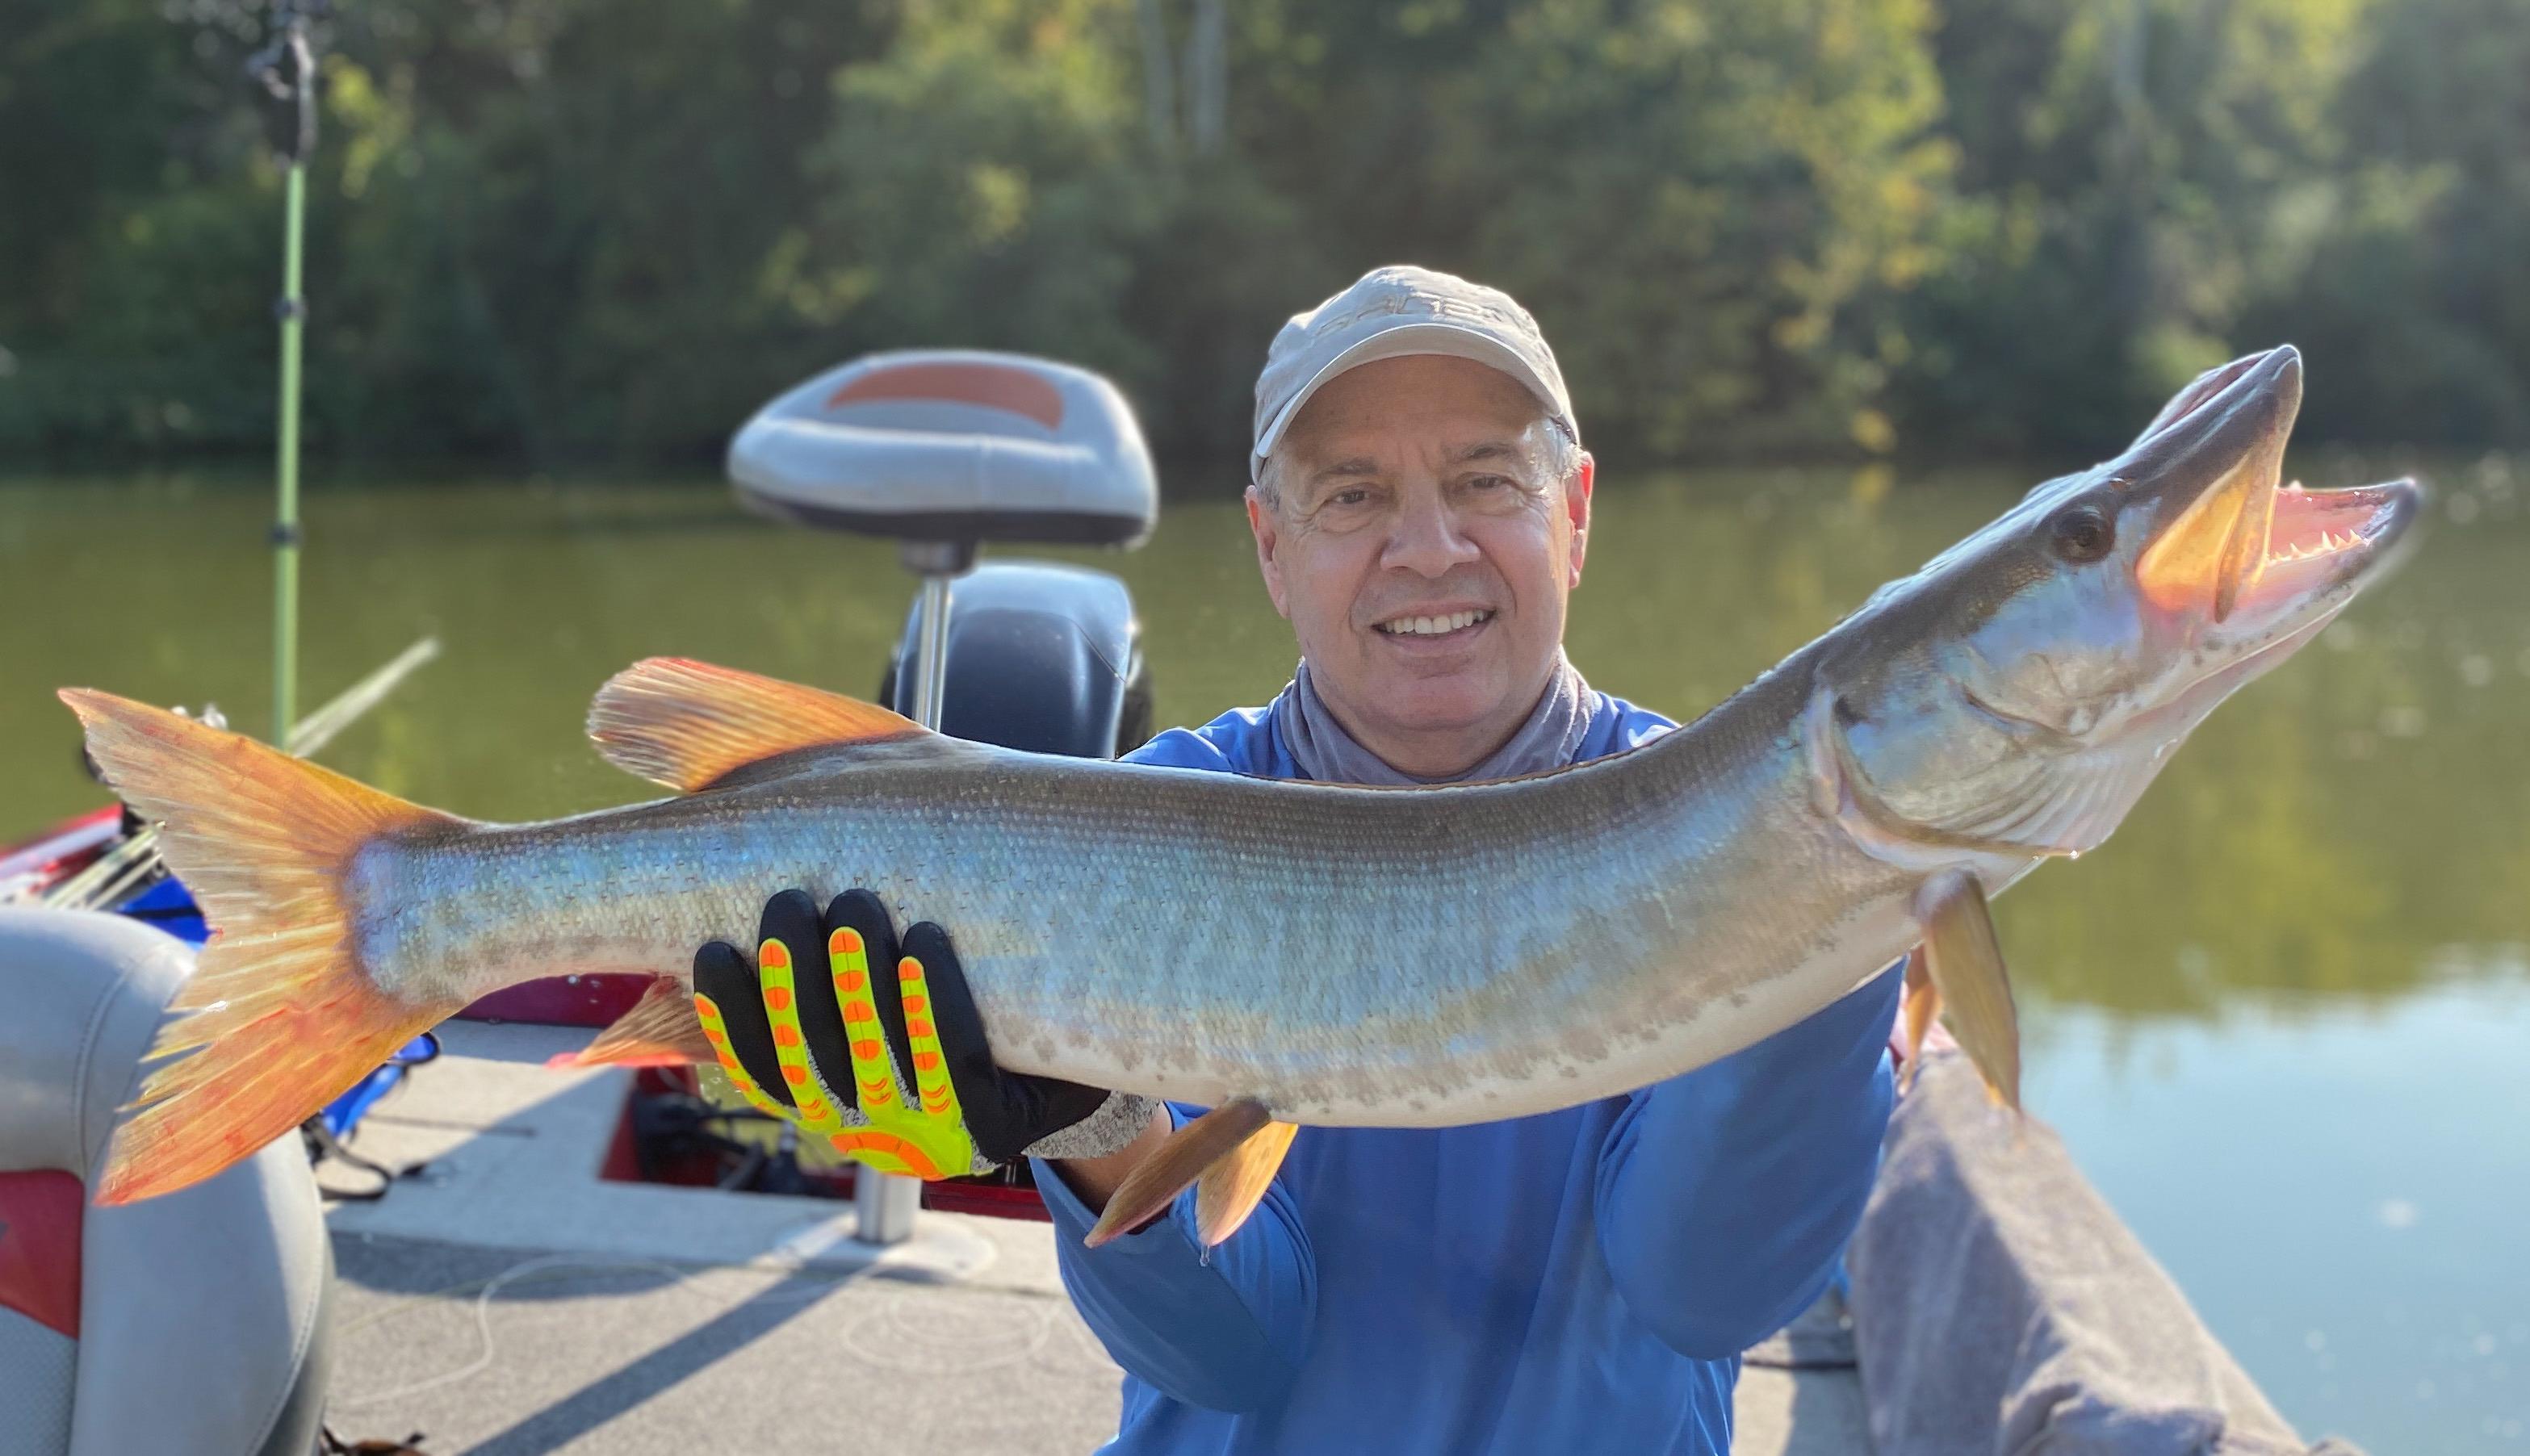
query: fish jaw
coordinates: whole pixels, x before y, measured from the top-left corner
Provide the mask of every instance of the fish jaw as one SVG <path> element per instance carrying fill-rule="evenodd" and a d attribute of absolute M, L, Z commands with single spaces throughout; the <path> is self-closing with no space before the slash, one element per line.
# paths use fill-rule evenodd
<path fill-rule="evenodd" d="M 1892 863 L 2080 853 L 2105 841 L 2157 775 L 2170 750 L 2229 693 L 2287 658 L 2394 560 L 2422 498 L 2412 481 L 2319 492 L 2281 484 L 2283 450 L 2302 398 L 2301 356 L 2284 346 L 2214 369 L 2179 393 L 2125 453 L 2090 470 L 2040 485 L 2010 513 L 1866 603 L 1853 633 L 1826 656 L 1823 695 L 1804 722 L 1823 799 L 1848 807 L 1849 827 Z"/>
<path fill-rule="evenodd" d="M 2381 578 L 2402 558 L 2424 500 L 2413 479 L 2316 492 L 2282 479 L 2282 456 L 2302 399 L 2301 356 L 2288 345 L 2212 370 L 2178 397 L 2113 468 L 2154 499 L 2152 524 L 2132 570 L 2141 641 L 2162 666 L 2119 710 L 2102 715 L 2100 740 L 2160 758 L 2234 691 L 2282 664 L 2319 633 L 2361 590 Z"/>
<path fill-rule="evenodd" d="M 2167 631 L 2212 639 L 2236 655 L 2270 645 L 2338 607 L 2386 569 L 2421 507 L 2422 491 L 2412 479 L 2322 492 L 2282 482 L 2282 458 L 2302 398 L 2302 368 L 2297 351 L 2284 346 L 2223 367 L 2183 394 L 2117 466 L 2118 476 L 2159 497 L 2158 521 L 2135 566 L 2136 591 Z"/>

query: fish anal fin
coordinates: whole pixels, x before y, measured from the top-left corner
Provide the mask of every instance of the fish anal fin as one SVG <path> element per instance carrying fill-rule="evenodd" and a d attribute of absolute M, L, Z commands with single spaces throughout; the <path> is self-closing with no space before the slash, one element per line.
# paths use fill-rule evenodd
<path fill-rule="evenodd" d="M 1167 1209 L 1185 1188 L 1196 1183 L 1215 1163 L 1236 1153 L 1274 1120 L 1262 1104 L 1248 1098 L 1221 1105 L 1175 1131 L 1122 1182 L 1109 1199 L 1099 1220 L 1086 1237 L 1085 1244 L 1093 1249 L 1146 1222 Z"/>
<path fill-rule="evenodd" d="M 1200 1242 L 1206 1249 L 1220 1245 L 1240 1227 L 1258 1205 L 1285 1158 L 1298 1128 L 1292 1123 L 1270 1121 L 1207 1168 L 1197 1177 L 1197 1222 Z"/>
<path fill-rule="evenodd" d="M 652 658 L 635 664 L 612 677 L 593 698 L 586 730 L 609 762 L 639 777 L 688 792 L 704 789 L 747 765 L 802 749 L 918 738 L 929 735 L 919 725 L 888 709 L 840 694 L 688 659 Z"/>
<path fill-rule="evenodd" d="M 1960 869 L 1946 869 L 1929 878 L 1915 894 L 1914 909 L 1924 937 L 1920 947 L 1931 992 L 1948 1007 L 1953 1033 L 1996 1102 L 2019 1111 L 2019 1038 L 2015 1010 L 1999 944 L 1982 887 L 1973 873 Z"/>
<path fill-rule="evenodd" d="M 706 1039 L 689 992 L 681 981 L 668 977 L 656 977 L 630 1010 L 599 1032 L 584 1050 L 552 1057 L 547 1065 L 563 1069 L 605 1065 L 641 1066 L 671 1066 L 713 1062 L 718 1054 Z"/>

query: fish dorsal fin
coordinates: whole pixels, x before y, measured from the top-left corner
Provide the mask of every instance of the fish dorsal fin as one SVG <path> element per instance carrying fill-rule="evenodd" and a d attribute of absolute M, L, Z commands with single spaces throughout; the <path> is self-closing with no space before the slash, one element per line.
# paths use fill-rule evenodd
<path fill-rule="evenodd" d="M 652 658 L 635 664 L 612 677 L 593 699 L 587 722 L 588 732 L 607 761 L 638 777 L 687 792 L 702 790 L 747 765 L 797 750 L 935 736 L 915 723 L 888 709 L 835 693 L 688 659 Z"/>

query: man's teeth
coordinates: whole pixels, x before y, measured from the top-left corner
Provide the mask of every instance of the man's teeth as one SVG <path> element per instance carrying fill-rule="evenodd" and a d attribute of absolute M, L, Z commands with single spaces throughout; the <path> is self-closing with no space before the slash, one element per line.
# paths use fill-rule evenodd
<path fill-rule="evenodd" d="M 1471 626 L 1490 618 L 1491 611 L 1474 610 L 1434 617 L 1402 618 L 1378 624 L 1378 630 L 1397 635 L 1438 635 Z"/>

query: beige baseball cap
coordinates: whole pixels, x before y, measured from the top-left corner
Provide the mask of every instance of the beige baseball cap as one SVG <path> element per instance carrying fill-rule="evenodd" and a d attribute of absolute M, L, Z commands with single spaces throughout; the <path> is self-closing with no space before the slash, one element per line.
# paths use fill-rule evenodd
<path fill-rule="evenodd" d="M 1357 365 L 1392 357 L 1434 354 L 1460 357 L 1493 367 L 1520 382 L 1577 441 L 1578 433 L 1562 374 L 1532 316 L 1505 293 L 1452 275 L 1408 264 L 1377 268 L 1312 310 L 1295 315 L 1276 334 L 1256 387 L 1251 480 L 1310 397 L 1329 380 Z"/>

